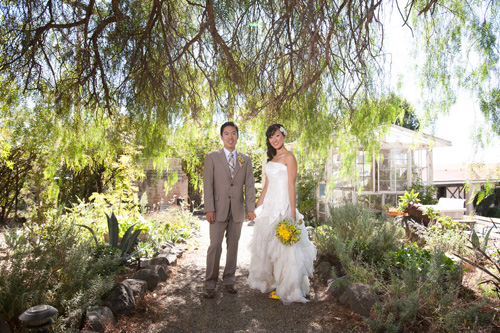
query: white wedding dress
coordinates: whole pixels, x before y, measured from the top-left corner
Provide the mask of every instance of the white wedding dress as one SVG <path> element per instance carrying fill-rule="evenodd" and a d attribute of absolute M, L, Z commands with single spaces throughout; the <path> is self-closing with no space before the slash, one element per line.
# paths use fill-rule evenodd
<path fill-rule="evenodd" d="M 266 166 L 266 175 L 268 179 L 268 185 L 263 204 L 257 208 L 253 234 L 249 244 L 251 256 L 249 269 L 248 284 L 251 288 L 257 289 L 264 293 L 275 290 L 281 301 L 285 304 L 293 302 L 308 302 L 305 296 L 309 296 L 309 279 L 313 274 L 313 262 L 316 256 L 316 249 L 309 239 L 304 223 L 298 225 L 301 231 L 300 241 L 292 245 L 283 245 L 276 236 L 276 225 L 286 217 L 291 217 L 291 210 L 288 191 L 288 178 L 287 167 L 283 164 L 275 162 L 268 162 Z M 303 216 L 296 210 L 297 220 L 302 220 Z"/>

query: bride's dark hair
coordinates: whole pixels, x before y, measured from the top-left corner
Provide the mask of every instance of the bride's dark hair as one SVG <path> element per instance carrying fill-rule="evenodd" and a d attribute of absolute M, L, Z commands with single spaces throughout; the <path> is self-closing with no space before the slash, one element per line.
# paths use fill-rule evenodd
<path fill-rule="evenodd" d="M 267 156 L 268 157 L 267 161 L 271 161 L 273 158 L 277 153 L 276 149 L 270 144 L 269 139 L 270 137 L 274 135 L 276 131 L 281 131 L 284 136 L 286 137 L 286 133 L 287 133 L 283 126 L 280 124 L 274 124 L 270 126 L 269 126 L 266 132 Z"/>

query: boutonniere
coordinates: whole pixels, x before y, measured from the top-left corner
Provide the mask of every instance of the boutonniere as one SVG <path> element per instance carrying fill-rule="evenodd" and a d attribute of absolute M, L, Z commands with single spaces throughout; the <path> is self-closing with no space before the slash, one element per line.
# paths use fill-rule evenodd
<path fill-rule="evenodd" d="M 241 168 L 244 161 L 242 157 L 240 155 L 237 159 L 239 163 L 239 165 Z"/>

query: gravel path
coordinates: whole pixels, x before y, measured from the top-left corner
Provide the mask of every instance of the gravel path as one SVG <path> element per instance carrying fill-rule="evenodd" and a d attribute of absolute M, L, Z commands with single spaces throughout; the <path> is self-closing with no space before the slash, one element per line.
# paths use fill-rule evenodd
<path fill-rule="evenodd" d="M 208 232 L 208 223 L 202 218 L 200 236 L 197 240 L 198 245 L 195 249 L 183 254 L 168 280 L 152 293 L 149 293 L 137 303 L 138 310 L 134 316 L 120 318 L 117 327 L 108 332 L 364 332 L 368 331 L 361 318 L 326 294 L 325 287 L 313 279 L 309 304 L 296 303 L 285 306 L 280 301 L 269 299 L 267 295 L 249 288 L 246 283 L 250 258 L 247 245 L 253 231 L 253 227 L 244 222 L 239 248 L 238 259 L 237 282 L 238 294 L 234 295 L 227 293 L 221 283 L 217 286 L 215 299 L 204 299 L 201 295 L 206 264 L 205 260 L 209 241 Z M 225 264 L 225 248 L 221 260 L 221 265 Z"/>

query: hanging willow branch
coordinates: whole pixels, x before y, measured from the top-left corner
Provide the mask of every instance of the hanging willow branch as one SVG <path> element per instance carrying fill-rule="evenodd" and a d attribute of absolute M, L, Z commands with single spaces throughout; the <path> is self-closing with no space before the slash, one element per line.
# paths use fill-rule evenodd
<path fill-rule="evenodd" d="M 0 3 L 0 13 L 3 17 L 1 31 L 0 72 L 12 74 L 24 83 L 26 91 L 34 90 L 55 95 L 59 110 L 69 109 L 76 103 L 103 107 L 111 115 L 124 106 L 131 112 L 156 112 L 156 117 L 166 117 L 170 114 L 194 114 L 207 102 L 217 102 L 229 112 L 235 103 L 255 101 L 249 108 L 256 112 L 265 108 L 274 110 L 316 85 L 331 85 L 346 102 L 351 102 L 362 87 L 369 89 L 371 66 L 376 66 L 381 53 L 380 21 L 378 17 L 383 1 L 346 0 L 342 1 L 315 0 L 254 1 L 180 1 L 176 0 L 126 1 L 111 0 L 99 1 L 24 0 Z M 429 0 L 418 14 L 433 10 L 437 0 Z M 411 13 L 415 0 L 410 0 L 406 7 Z"/>

